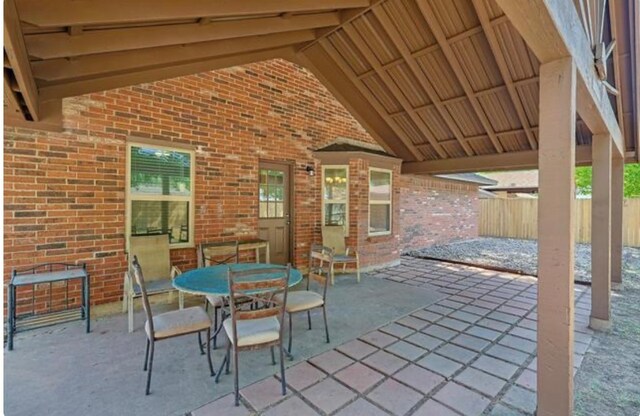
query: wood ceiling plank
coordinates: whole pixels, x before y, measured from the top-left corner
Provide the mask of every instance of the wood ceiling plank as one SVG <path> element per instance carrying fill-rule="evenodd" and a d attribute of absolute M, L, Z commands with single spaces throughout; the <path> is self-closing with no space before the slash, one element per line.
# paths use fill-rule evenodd
<path fill-rule="evenodd" d="M 48 82 L 67 82 L 71 80 L 86 77 L 110 76 L 114 73 L 139 70 L 143 68 L 171 66 L 182 62 L 214 58 L 219 56 L 232 55 L 302 43 L 315 38 L 315 33 L 311 30 L 294 31 L 267 35 L 196 43 L 182 46 L 168 46 L 131 51 L 115 52 L 77 57 L 73 60 L 59 59 L 32 62 L 33 72 L 36 79 Z"/>
<path fill-rule="evenodd" d="M 449 159 L 418 162 L 404 162 L 402 165 L 402 174 L 432 174 L 463 173 L 485 171 L 536 169 L 538 165 L 538 150 L 528 150 L 526 151 L 511 152 L 500 154 L 495 154 L 456 158 Z M 591 153 L 591 146 L 585 145 L 583 146 L 576 146 L 576 165 L 590 165 L 592 160 Z"/>
<path fill-rule="evenodd" d="M 440 98 L 426 76 L 421 70 L 404 41 L 395 24 L 390 20 L 388 15 L 382 7 L 377 7 L 373 9 L 374 16 L 376 16 L 391 39 L 423 89 L 446 124 L 467 155 L 473 155 L 473 151 L 465 141 L 462 133 L 449 113 L 444 106 Z"/>
<path fill-rule="evenodd" d="M 439 23 L 435 17 L 435 13 L 427 0 L 418 0 L 418 5 L 424 18 L 427 22 L 430 28 L 441 47 L 443 52 L 462 87 L 468 97 L 471 104 L 483 127 L 486 131 L 495 149 L 498 153 L 502 153 L 504 150 L 495 134 L 490 122 L 487 117 L 476 97 L 473 96 L 474 92 L 459 63 Z"/>
<path fill-rule="evenodd" d="M 512 80 L 504 55 L 496 37 L 494 30 L 490 23 L 488 13 L 484 5 L 484 0 L 472 0 L 475 9 L 494 57 L 506 86 L 509 95 L 517 113 L 520 122 L 524 129 L 530 146 L 532 150 L 537 149 L 537 143 L 533 135 L 522 104 Z"/>
<path fill-rule="evenodd" d="M 206 24 L 192 23 L 129 28 L 85 31 L 79 36 L 70 36 L 66 33 L 26 35 L 25 42 L 30 56 L 39 59 L 52 59 L 102 53 L 185 44 L 276 33 L 296 31 L 338 25 L 340 21 L 338 12 L 323 13 L 295 16 L 288 18 L 274 17 L 214 22 Z"/>
<path fill-rule="evenodd" d="M 394 131 L 397 136 L 415 159 L 420 160 L 424 160 L 424 155 L 417 149 L 395 121 L 390 118 L 387 112 L 377 99 L 362 82 L 351 69 L 351 68 L 328 40 L 323 38 L 319 43 L 324 51 L 336 62 L 340 68 L 351 80 L 353 84 L 357 87 L 361 94 L 367 98 L 376 111 Z"/>
<path fill-rule="evenodd" d="M 21 93 L 24 99 L 30 115 L 34 121 L 39 121 L 39 93 L 32 72 L 28 57 L 20 24 L 20 18 L 14 0 L 6 0 L 4 3 L 4 49 L 12 68 Z"/>
<path fill-rule="evenodd" d="M 382 69 L 380 63 L 373 52 L 361 36 L 352 25 L 348 25 L 343 28 L 345 32 L 360 51 L 367 59 L 369 63 L 375 70 L 400 104 L 405 111 L 434 148 L 440 158 L 447 158 L 448 155 L 437 142 L 437 140 L 432 136 L 428 127 L 424 121 L 414 109 L 386 71 Z M 413 143 L 410 143 L 417 153 L 418 152 Z"/>
<path fill-rule="evenodd" d="M 49 100 L 75 96 L 84 94 L 156 81 L 203 72 L 277 58 L 288 59 L 294 59 L 294 52 L 291 46 L 230 56 L 226 56 L 194 62 L 182 63 L 166 67 L 145 69 L 110 75 L 94 79 L 83 79 L 52 85 L 40 87 L 41 100 Z"/>
<path fill-rule="evenodd" d="M 217 18 L 233 16 L 254 16 L 264 14 L 279 14 L 287 12 L 304 12 L 343 9 L 369 6 L 369 0 L 324 0 L 320 2 L 316 0 L 221 0 L 214 1 L 206 0 L 133 0 L 83 1 L 67 0 L 17 0 L 22 20 L 39 27 L 65 27 L 79 25 L 100 25 L 116 23 L 131 23 L 180 19 L 197 19 L 202 17 Z"/>

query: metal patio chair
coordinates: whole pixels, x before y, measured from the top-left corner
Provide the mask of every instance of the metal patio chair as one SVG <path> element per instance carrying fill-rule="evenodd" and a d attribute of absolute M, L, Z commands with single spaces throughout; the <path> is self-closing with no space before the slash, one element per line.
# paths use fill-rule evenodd
<path fill-rule="evenodd" d="M 172 285 L 172 280 L 182 272 L 176 266 L 172 266 L 170 262 L 169 234 L 159 234 L 157 235 L 145 235 L 131 236 L 129 242 L 129 250 L 128 254 L 130 261 L 135 255 L 146 271 L 147 281 L 147 292 L 149 296 L 162 294 L 177 291 Z M 141 290 L 133 278 L 132 268 L 124 273 L 123 296 L 123 313 L 128 311 L 128 332 L 134 332 L 134 299 L 142 297 Z M 184 294 L 178 291 L 179 308 L 184 309 Z"/>
<path fill-rule="evenodd" d="M 199 268 L 218 265 L 231 264 L 237 264 L 239 261 L 239 245 L 238 241 L 231 241 L 229 242 L 199 243 L 197 251 L 197 263 Z M 225 298 L 221 296 L 207 295 L 205 299 L 205 311 L 208 311 L 210 304 L 214 309 L 214 334 L 218 328 L 218 316 L 220 313 L 220 323 L 225 318 L 223 308 L 228 305 Z M 213 339 L 213 348 L 217 349 L 217 334 Z"/>
<path fill-rule="evenodd" d="M 270 347 L 271 352 L 272 364 L 276 365 L 274 347 L 279 347 L 282 394 L 286 395 L 283 340 L 283 321 L 287 299 L 290 264 L 285 268 L 264 268 L 235 272 L 230 268 L 228 274 L 230 293 L 231 299 L 235 296 L 243 296 L 251 299 L 255 302 L 262 305 L 261 309 L 241 310 L 242 306 L 230 301 L 230 308 L 231 318 L 224 321 L 223 326 L 228 339 L 225 357 L 216 376 L 216 384 L 224 365 L 228 374 L 231 355 L 233 351 L 234 373 L 235 405 L 239 407 L 239 389 L 238 356 L 239 351 L 254 350 Z"/>
<path fill-rule="evenodd" d="M 333 249 L 320 245 L 314 244 L 311 248 L 309 256 L 309 272 L 307 280 L 306 290 L 294 291 L 289 292 L 286 304 L 286 311 L 288 315 L 289 324 L 288 355 L 292 358 L 292 336 L 293 332 L 292 315 L 296 313 L 307 312 L 308 328 L 312 330 L 311 317 L 311 310 L 319 308 L 322 308 L 325 327 L 326 342 L 330 343 L 329 331 L 326 310 L 326 300 L 328 284 L 333 264 Z M 317 287 L 317 291 L 311 290 L 312 283 Z M 282 300 L 281 295 L 277 295 L 275 299 Z"/>
<path fill-rule="evenodd" d="M 138 258 L 134 254 L 132 264 L 132 268 L 136 283 L 140 287 L 146 319 L 145 330 L 147 341 L 145 355 L 144 371 L 148 371 L 145 394 L 149 396 L 155 346 L 155 342 L 179 336 L 197 333 L 198 337 L 198 343 L 201 354 L 205 354 L 202 345 L 201 332 L 206 332 L 206 352 L 211 376 L 215 375 L 211 359 L 210 337 L 211 327 L 211 320 L 202 307 L 192 307 L 160 314 L 153 316 L 146 289 L 144 276 Z"/>
<path fill-rule="evenodd" d="M 353 249 L 346 246 L 344 230 L 343 226 L 322 226 L 322 234 L 323 246 L 331 248 L 333 250 L 334 260 L 333 265 L 343 264 L 343 274 L 346 270 L 347 265 L 355 265 L 357 282 L 360 282 L 360 266 L 358 253 Z M 333 266 L 330 272 L 331 276 L 331 283 L 333 286 L 335 279 L 335 272 Z"/>

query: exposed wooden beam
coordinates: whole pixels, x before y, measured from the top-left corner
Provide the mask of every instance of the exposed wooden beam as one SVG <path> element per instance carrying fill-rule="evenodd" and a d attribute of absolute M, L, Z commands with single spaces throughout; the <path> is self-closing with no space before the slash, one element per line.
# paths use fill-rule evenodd
<path fill-rule="evenodd" d="M 396 47 L 397 47 L 410 69 L 429 98 L 432 102 L 436 110 L 452 133 L 459 144 L 467 155 L 470 156 L 474 154 L 473 150 L 463 139 L 463 134 L 453 119 L 450 113 L 444 107 L 441 100 L 436 91 L 427 78 L 413 57 L 402 36 L 394 24 L 389 17 L 383 6 L 373 8 L 373 13 L 378 19 Z"/>
<path fill-rule="evenodd" d="M 356 79 L 355 75 L 348 64 L 344 60 L 337 50 L 333 46 L 329 40 L 321 39 L 318 45 L 323 49 L 330 58 L 339 66 L 341 70 L 351 81 L 357 88 L 362 95 L 366 97 L 369 103 L 374 107 L 376 114 L 384 120 L 391 128 L 394 132 L 396 137 L 398 137 L 409 155 L 409 159 L 420 160 L 425 159 L 421 152 L 414 148 L 412 149 L 408 145 L 412 145 L 410 138 L 406 136 L 405 132 L 400 128 L 396 122 L 389 117 L 385 108 L 381 105 L 379 101 L 361 81 Z M 300 54 L 306 54 L 310 47 Z M 396 152 L 396 155 L 406 160 L 406 159 Z"/>
<path fill-rule="evenodd" d="M 440 158 L 450 157 L 433 136 L 431 131 L 419 114 L 415 111 L 408 100 L 387 72 L 382 69 L 377 57 L 353 25 L 345 25 L 344 31 L 362 54 L 367 61 L 376 71 L 378 75 L 402 107 L 407 113 L 409 117 L 419 130 L 426 138 Z M 425 160 L 422 154 L 412 142 L 406 144 L 414 149 L 414 153 L 420 155 L 419 160 Z"/>
<path fill-rule="evenodd" d="M 208 71 L 272 59 L 279 58 L 293 60 L 293 50 L 290 46 L 281 48 L 271 49 L 261 51 L 221 57 L 194 62 L 181 63 L 168 67 L 144 69 L 102 77 L 97 79 L 77 80 L 59 84 L 40 87 L 41 100 L 56 99 L 129 86 L 138 84 L 151 82 Z"/>
<path fill-rule="evenodd" d="M 297 62 L 312 72 L 332 93 L 371 135 L 387 152 L 407 160 L 415 159 L 401 141 L 396 138 L 398 134 L 391 123 L 383 117 L 379 116 L 379 110 L 371 99 L 361 92 L 358 81 L 352 82 L 350 78 L 352 74 L 337 60 L 331 57 L 319 42 L 315 45 L 296 54 Z"/>
<path fill-rule="evenodd" d="M 607 93 L 595 70 L 593 52 L 573 2 L 562 0 L 531 0 L 524 2 L 515 2 L 511 0 L 496 0 L 513 25 L 542 64 L 570 56 L 575 60 L 578 73 L 577 108 L 579 113 L 592 133 L 607 133 L 611 135 L 618 153 L 624 154 L 625 148 L 621 130 L 614 113 Z"/>
<path fill-rule="evenodd" d="M 235 16 L 251 16 L 265 14 L 279 14 L 287 12 L 304 12 L 364 7 L 369 5 L 369 0 L 324 0 L 320 2 L 316 0 L 221 0 L 214 1 L 204 0 L 135 0 L 82 1 L 68 0 L 17 0 L 22 20 L 39 27 L 65 27 L 77 25 L 104 25 L 118 23 L 128 23 L 182 19 L 217 18 Z"/>
<path fill-rule="evenodd" d="M 147 67 L 164 67 L 188 61 L 193 61 L 280 47 L 301 43 L 314 39 L 315 35 L 311 29 L 301 31 L 278 33 L 269 35 L 195 43 L 182 46 L 168 46 L 131 51 L 115 52 L 77 57 L 73 60 L 59 59 L 32 62 L 33 72 L 36 79 L 51 82 L 55 82 L 87 77 L 109 76 L 113 73 L 138 70 Z"/>
<path fill-rule="evenodd" d="M 520 122 L 523 127 L 530 146 L 533 150 L 537 149 L 537 144 L 521 100 L 515 87 L 504 54 L 496 36 L 494 26 L 491 25 L 490 18 L 485 6 L 485 0 L 473 0 L 473 4 L 476 10 L 477 14 L 495 60 L 505 84 L 507 90 L 515 109 Z"/>
<path fill-rule="evenodd" d="M 487 133 L 496 151 L 500 153 L 504 151 L 503 147 L 496 136 L 492 126 L 485 113 L 478 99 L 473 95 L 474 91 L 469 82 L 460 63 L 459 62 L 441 27 L 436 15 L 428 1 L 424 0 L 418 0 L 418 5 L 421 12 L 428 24 L 434 36 L 440 45 L 443 53 L 463 89 L 469 98 L 471 104 L 480 122 Z"/>
<path fill-rule="evenodd" d="M 25 117 L 18 99 L 15 92 L 11 89 L 11 83 L 8 77 L 7 71 L 5 71 L 4 76 L 4 91 L 5 109 L 4 111 L 5 117 L 10 116 L 14 117 L 18 117 L 24 119 Z"/>
<path fill-rule="evenodd" d="M 32 119 L 36 121 L 39 119 L 39 96 L 37 87 L 33 77 L 28 57 L 20 24 L 20 18 L 15 4 L 15 0 L 6 0 L 4 3 L 4 49 L 13 70 L 15 77 Z"/>
<path fill-rule="evenodd" d="M 63 130 L 62 121 L 62 100 L 54 100 L 52 101 L 46 101 L 41 103 L 39 108 L 40 118 L 38 121 L 33 121 L 25 120 L 23 116 L 9 113 L 5 110 L 4 117 L 4 123 L 5 127 L 14 127 L 31 129 L 54 132 L 60 132 Z"/>
<path fill-rule="evenodd" d="M 402 166 L 402 174 L 429 174 L 462 173 L 485 171 L 515 170 L 534 169 L 538 167 L 538 150 L 527 150 L 529 151 L 511 152 L 507 152 L 500 154 L 496 154 L 457 158 L 443 160 L 416 162 L 405 162 Z M 591 165 L 591 146 L 576 146 L 576 166 Z"/>
<path fill-rule="evenodd" d="M 225 21 L 202 24 L 195 23 L 152 26 L 85 31 L 81 36 L 70 36 L 64 32 L 57 33 L 26 35 L 25 40 L 30 56 L 39 59 L 51 59 L 93 54 L 194 43 L 241 37 L 263 35 L 338 25 L 340 21 L 338 12 L 323 13 L 294 16 L 289 18 L 273 17 Z"/>
<path fill-rule="evenodd" d="M 618 89 L 622 86 L 620 51 L 622 46 L 619 44 L 616 50 L 612 53 L 613 61 L 614 76 L 613 83 Z M 618 27 L 618 17 L 616 13 L 619 8 L 615 7 L 615 0 L 609 0 L 608 4 L 610 21 L 610 30 L 613 39 L 617 39 Z M 616 105 L 616 113 L 618 120 L 618 124 L 624 133 L 624 112 L 622 100 L 622 95 L 615 97 Z"/>

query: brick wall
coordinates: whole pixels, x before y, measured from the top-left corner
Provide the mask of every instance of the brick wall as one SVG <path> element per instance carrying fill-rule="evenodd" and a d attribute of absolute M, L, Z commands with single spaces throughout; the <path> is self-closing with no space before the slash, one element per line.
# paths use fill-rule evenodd
<path fill-rule="evenodd" d="M 371 137 L 309 72 L 291 63 L 277 60 L 200 74 L 73 98 L 64 100 L 64 132 L 54 133 L 5 127 L 4 154 L 5 196 L 4 277 L 6 281 L 12 268 L 45 262 L 87 262 L 92 278 L 92 299 L 94 303 L 117 301 L 122 293 L 122 276 L 127 264 L 124 251 L 126 143 L 138 139 L 153 139 L 196 147 L 196 199 L 195 242 L 257 237 L 258 161 L 283 161 L 293 165 L 294 195 L 294 258 L 296 264 L 304 265 L 309 244 L 320 239 L 320 175 L 308 176 L 306 165 L 320 166 L 312 157 L 311 150 L 325 146 L 340 136 L 371 143 Z M 359 244 L 365 255 L 365 264 L 372 264 L 378 259 L 398 259 L 398 243 L 409 244 L 399 231 L 400 218 L 406 218 L 415 205 L 404 197 L 404 187 L 394 186 L 394 205 L 399 212 L 401 204 L 408 204 L 403 216 L 394 215 L 394 235 L 369 239 L 365 227 L 355 228 L 358 222 L 366 224 L 368 184 L 366 161 L 353 161 L 350 166 L 352 198 L 350 217 L 352 228 L 349 244 Z M 172 249 L 172 261 L 183 269 L 195 267 L 195 249 Z M 24 310 L 30 305 L 30 291 L 19 292 Z M 419 197 L 437 202 L 430 190 Z M 438 228 L 438 238 L 446 238 L 444 228 Z M 414 236 L 409 240 L 421 245 L 422 240 Z M 47 306 L 44 296 L 39 307 Z M 431 233 L 432 228 L 427 226 L 424 233 Z"/>
<path fill-rule="evenodd" d="M 477 214 L 479 210 L 478 189 L 475 185 L 431 177 L 422 177 L 411 175 L 403 175 L 399 183 L 400 191 L 400 250 L 404 251 L 465 238 L 473 238 L 478 236 Z"/>

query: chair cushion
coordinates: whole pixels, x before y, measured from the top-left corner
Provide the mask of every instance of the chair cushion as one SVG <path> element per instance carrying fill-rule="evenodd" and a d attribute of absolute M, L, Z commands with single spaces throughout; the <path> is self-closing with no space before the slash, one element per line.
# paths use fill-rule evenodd
<path fill-rule="evenodd" d="M 280 335 L 280 323 L 276 317 L 242 320 L 237 321 L 238 339 L 238 347 L 241 347 L 262 344 L 278 340 Z M 233 343 L 233 328 L 232 321 L 229 317 L 223 324 L 229 338 Z"/>
<path fill-rule="evenodd" d="M 206 297 L 207 300 L 212 306 L 217 307 L 221 307 L 225 305 L 224 299 L 222 296 L 208 295 Z"/>
<path fill-rule="evenodd" d="M 334 255 L 334 263 L 351 263 L 351 262 L 355 263 L 357 260 L 357 258 L 353 256 L 341 255 Z"/>
<path fill-rule="evenodd" d="M 312 291 L 292 291 L 288 293 L 287 299 L 286 312 L 292 313 L 309 310 L 323 305 L 324 301 L 321 295 Z M 283 296 L 279 294 L 274 297 L 280 301 Z"/>
<path fill-rule="evenodd" d="M 173 287 L 171 279 L 167 279 L 163 280 L 145 281 L 145 287 L 148 295 L 151 295 L 169 292 L 177 290 Z M 137 297 L 141 296 L 141 292 L 140 287 L 137 283 L 133 285 L 134 296 Z"/>
<path fill-rule="evenodd" d="M 179 310 L 171 311 L 153 316 L 153 320 L 155 335 L 155 339 L 159 339 L 209 329 L 212 324 L 211 319 L 202 307 L 197 306 Z M 151 337 L 150 329 L 148 321 L 145 324 L 145 330 L 148 336 Z"/>

